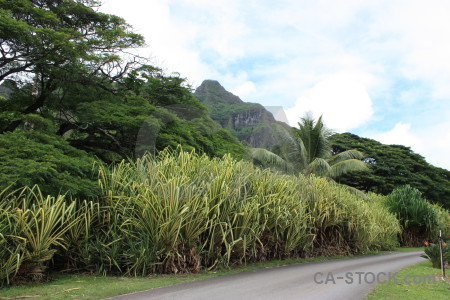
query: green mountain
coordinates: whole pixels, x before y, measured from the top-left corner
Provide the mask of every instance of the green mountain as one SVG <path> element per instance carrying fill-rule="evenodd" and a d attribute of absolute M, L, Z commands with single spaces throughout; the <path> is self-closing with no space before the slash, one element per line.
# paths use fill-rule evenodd
<path fill-rule="evenodd" d="M 212 119 L 219 123 L 221 127 L 230 131 L 237 138 L 255 148 L 265 148 L 271 150 L 283 140 L 287 138 L 291 138 L 291 127 L 284 123 L 276 120 L 273 115 L 260 104 L 244 102 L 237 96 L 227 91 L 219 82 L 212 80 L 205 80 L 196 90 L 194 94 L 200 102 L 208 108 Z"/>

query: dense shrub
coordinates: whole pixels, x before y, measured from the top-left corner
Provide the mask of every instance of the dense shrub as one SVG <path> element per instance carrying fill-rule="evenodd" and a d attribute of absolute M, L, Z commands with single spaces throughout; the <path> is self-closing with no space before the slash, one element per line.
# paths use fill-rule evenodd
<path fill-rule="evenodd" d="M 439 230 L 442 230 L 448 233 L 450 228 L 450 216 L 448 211 L 437 205 L 433 205 L 423 198 L 420 191 L 408 185 L 404 185 L 395 189 L 392 193 L 387 196 L 386 200 L 386 204 L 390 211 L 395 214 L 400 221 L 403 228 L 400 240 L 401 244 L 407 246 L 421 246 L 425 240 L 429 240 L 433 241 L 437 239 Z"/>
<path fill-rule="evenodd" d="M 382 197 L 371 195 L 362 196 L 329 180 L 313 177 L 280 175 L 256 168 L 249 162 L 237 161 L 228 156 L 219 159 L 181 151 L 173 152 L 165 150 L 155 158 L 145 156 L 135 162 L 124 161 L 114 166 L 99 168 L 100 197 L 93 201 L 66 199 L 62 196 L 45 198 L 37 188 L 2 194 L 0 210 L 0 262 L 2 269 L 0 280 L 7 282 L 13 278 L 40 277 L 46 268 L 82 270 L 107 274 L 144 275 L 150 273 L 173 273 L 197 271 L 204 267 L 224 266 L 268 259 L 309 255 L 363 252 L 370 249 L 383 249 L 395 246 L 400 227 L 398 221 L 382 204 Z"/>
<path fill-rule="evenodd" d="M 440 251 L 439 244 L 429 243 L 431 244 L 427 244 L 425 250 L 423 251 L 426 253 L 420 256 L 427 259 L 432 263 L 432 268 L 441 268 L 441 256 Z M 442 248 L 443 252 L 444 263 L 449 261 L 450 250 L 447 244 L 444 244 Z"/>
<path fill-rule="evenodd" d="M 373 194 L 366 195 L 366 200 L 345 186 L 341 186 L 324 178 L 299 176 L 299 183 L 300 193 L 311 217 L 309 227 L 314 237 L 315 241 L 312 246 L 322 254 L 332 254 L 337 253 L 346 254 L 354 252 L 362 252 L 371 249 L 390 249 L 397 245 L 396 234 L 400 233 L 400 227 L 398 221 L 393 214 L 389 213 L 382 201 L 384 197 Z"/>
<path fill-rule="evenodd" d="M 98 195 L 98 188 L 92 166 L 98 160 L 84 152 L 73 147 L 66 141 L 62 138 L 48 132 L 41 130 L 15 130 L 17 131 L 0 134 L 0 190 L 10 187 L 16 189 L 26 186 L 31 186 L 38 184 L 44 194 L 56 195 L 60 193 L 70 193 L 77 196 L 84 197 Z M 43 122 L 42 118 L 38 118 Z"/>

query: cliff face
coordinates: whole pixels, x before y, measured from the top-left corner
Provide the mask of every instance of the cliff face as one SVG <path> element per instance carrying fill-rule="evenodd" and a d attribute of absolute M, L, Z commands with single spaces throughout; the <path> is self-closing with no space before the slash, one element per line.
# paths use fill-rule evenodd
<path fill-rule="evenodd" d="M 259 147 L 271 150 L 286 134 L 290 135 L 290 128 L 287 124 L 276 121 L 272 114 L 268 111 L 260 104 L 243 102 L 239 97 L 227 91 L 221 86 L 219 82 L 211 80 L 205 80 L 196 90 L 194 94 L 199 100 L 203 104 L 209 108 L 211 118 L 217 122 L 224 128 L 228 130 L 241 141 L 245 141 L 253 147 Z"/>
<path fill-rule="evenodd" d="M 267 122 L 275 122 L 273 115 L 269 112 L 268 112 L 262 107 L 256 107 L 252 109 L 238 113 L 232 116 L 233 120 L 233 126 L 235 130 L 241 129 L 247 126 L 255 126 Z"/>

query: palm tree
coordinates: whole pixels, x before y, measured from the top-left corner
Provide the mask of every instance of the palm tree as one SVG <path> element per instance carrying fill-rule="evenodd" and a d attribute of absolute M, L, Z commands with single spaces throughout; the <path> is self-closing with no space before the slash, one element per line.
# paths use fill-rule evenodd
<path fill-rule="evenodd" d="M 302 173 L 306 175 L 314 174 L 320 176 L 336 178 L 346 173 L 356 171 L 367 171 L 368 167 L 362 160 L 363 154 L 356 150 L 348 150 L 332 156 L 332 149 L 328 139 L 333 133 L 332 131 L 325 126 L 322 120 L 322 115 L 316 122 L 310 114 L 307 114 L 298 122 L 299 128 L 293 128 L 293 134 L 285 138 L 282 142 L 273 152 L 260 148 L 252 149 L 251 154 L 254 160 L 262 165 L 282 170 L 289 173 Z"/>

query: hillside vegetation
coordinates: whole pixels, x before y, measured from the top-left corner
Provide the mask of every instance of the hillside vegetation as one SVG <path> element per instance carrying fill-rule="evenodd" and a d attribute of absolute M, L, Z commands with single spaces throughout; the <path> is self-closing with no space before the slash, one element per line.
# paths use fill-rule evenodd
<path fill-rule="evenodd" d="M 400 224 L 382 203 L 380 196 L 369 194 L 366 200 L 339 185 L 322 178 L 273 174 L 255 167 L 251 163 L 235 160 L 228 156 L 212 159 L 205 155 L 183 152 L 162 151 L 156 158 L 145 156 L 135 162 L 124 161 L 114 166 L 100 168 L 100 197 L 89 201 L 59 196 L 54 197 L 42 195 L 37 187 L 14 191 L 3 191 L 0 197 L 0 227 L 2 234 L 0 252 L 1 280 L 8 283 L 16 279 L 37 279 L 46 271 L 66 269 L 112 274 L 144 275 L 155 272 L 164 273 L 194 272 L 206 267 L 221 266 L 278 258 L 325 254 L 341 254 L 358 253 L 373 249 L 389 249 L 397 245 L 397 235 L 400 231 Z"/>
<path fill-rule="evenodd" d="M 244 103 L 239 98 L 224 92 L 204 91 L 206 98 L 199 101 L 186 81 L 177 74 L 167 74 L 141 57 L 131 54 L 131 50 L 144 44 L 142 36 L 135 34 L 124 19 L 98 12 L 98 1 L 89 0 L 0 1 L 0 231 L 0 286 L 31 280 L 42 281 L 51 272 L 86 272 L 100 274 L 146 275 L 152 273 L 184 273 L 280 258 L 359 253 L 380 249 L 391 249 L 397 245 L 422 244 L 425 240 L 434 241 L 438 230 L 450 235 L 450 214 L 438 204 L 448 205 L 447 170 L 423 167 L 419 159 L 414 163 L 395 152 L 380 153 L 378 145 L 360 148 L 360 144 L 350 146 L 335 139 L 340 148 L 331 149 L 330 134 L 321 119 L 301 118 L 298 130 L 276 121 L 261 105 Z M 355 175 L 355 186 L 367 192 L 337 183 L 350 183 L 348 174 L 356 170 L 366 171 Z M 261 141 L 267 149 L 249 147 Z M 407 151 L 394 145 L 392 149 Z M 411 163 L 410 167 L 397 167 Z"/>
<path fill-rule="evenodd" d="M 365 158 L 364 161 L 370 165 L 371 173 L 350 173 L 346 174 L 339 179 L 340 182 L 365 191 L 370 191 L 386 195 L 392 192 L 394 188 L 407 184 L 419 190 L 427 200 L 441 205 L 450 210 L 450 171 L 430 165 L 421 155 L 413 152 L 409 147 L 398 145 L 385 145 L 372 139 L 364 138 L 348 133 L 336 134 L 329 138 L 333 148 L 333 153 L 337 154 L 350 149 L 356 149 L 362 152 Z"/>

